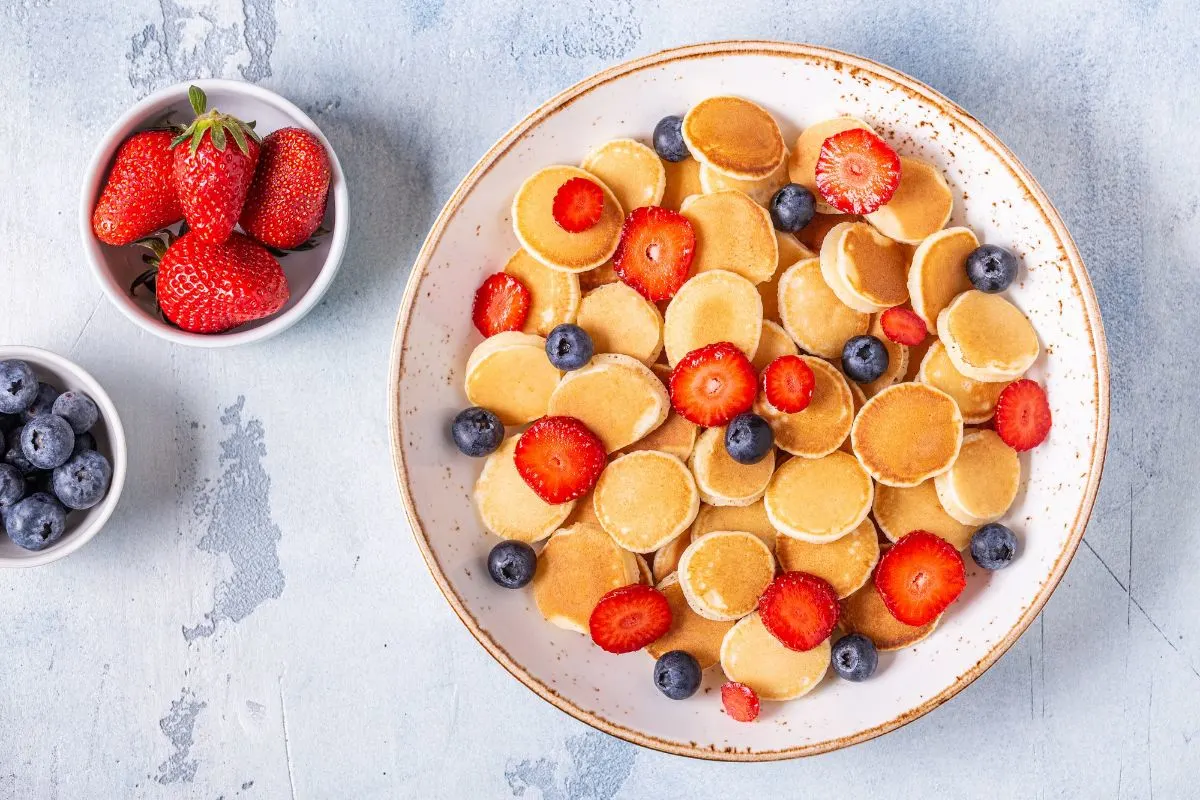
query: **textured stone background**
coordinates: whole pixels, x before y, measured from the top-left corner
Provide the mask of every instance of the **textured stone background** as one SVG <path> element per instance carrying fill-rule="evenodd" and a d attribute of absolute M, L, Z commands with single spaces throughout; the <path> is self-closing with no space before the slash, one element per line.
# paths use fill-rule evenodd
<path fill-rule="evenodd" d="M 1196 407 L 1195 359 L 1200 151 L 1193 142 L 1200 113 L 1199 42 L 1192 0 L 991 1 L 927 0 L 699 4 L 688 0 L 521 4 L 483 0 L 318 2 L 314 0 L 173 0 L 104 3 L 0 2 L 0 341 L 44 346 L 78 359 L 110 389 L 131 431 L 132 469 L 122 505 L 103 535 L 74 557 L 37 571 L 0 573 L 0 798 L 573 798 L 847 796 L 1195 798 L 1200 767 L 1200 645 Z M 1105 482 L 1084 546 L 1038 622 L 994 668 L 942 709 L 878 741 L 803 762 L 747 766 L 706 764 L 640 750 L 587 728 L 543 703 L 502 672 L 456 621 L 421 566 L 396 497 L 385 434 L 385 374 L 392 323 L 409 267 L 425 231 L 458 179 L 499 134 L 552 93 L 613 62 L 686 42 L 739 36 L 818 42 L 877 58 L 924 80 L 973 112 L 1017 152 L 1056 202 L 1081 247 L 1101 298 L 1112 356 L 1113 430 Z M 337 147 L 350 184 L 356 224 L 343 270 L 323 304 L 298 327 L 268 344 L 217 353 L 173 347 L 140 332 L 116 313 L 85 273 L 76 232 L 76 190 L 95 141 L 119 111 L 153 89 L 197 76 L 243 77 L 279 91 L 307 109 Z"/>

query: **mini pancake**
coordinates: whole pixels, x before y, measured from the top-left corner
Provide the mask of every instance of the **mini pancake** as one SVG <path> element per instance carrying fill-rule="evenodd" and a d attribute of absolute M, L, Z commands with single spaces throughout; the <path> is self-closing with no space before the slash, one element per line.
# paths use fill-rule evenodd
<path fill-rule="evenodd" d="M 853 402 L 853 416 L 856 418 L 863 405 L 866 403 L 867 398 L 860 385 L 847 379 L 846 383 L 850 390 Z M 853 449 L 849 434 L 842 443 L 838 449 L 843 452 L 853 455 Z M 840 372 L 840 360 L 837 360 L 837 367 Z"/>
<path fill-rule="evenodd" d="M 838 210 L 823 201 L 816 184 L 815 169 L 823 144 L 830 137 L 847 130 L 856 129 L 872 130 L 865 122 L 851 117 L 840 117 L 816 123 L 805 129 L 798 138 L 789 158 L 789 172 L 791 181 L 807 188 L 813 195 L 816 201 L 816 210 L 823 214 L 839 214 Z"/>
<path fill-rule="evenodd" d="M 843 303 L 860 312 L 877 313 L 908 300 L 907 273 L 909 262 L 909 249 L 882 235 L 867 223 L 848 223 L 836 226 L 828 233 L 821 247 L 820 262 L 822 275 L 830 288 Z"/>
<path fill-rule="evenodd" d="M 913 309 L 924 321 L 931 332 L 936 330 L 938 314 L 958 295 L 973 288 L 966 271 L 966 259 L 980 244 L 973 232 L 964 227 L 955 227 L 936 232 L 923 240 L 914 252 L 907 279 L 907 285 Z"/>
<path fill-rule="evenodd" d="M 669 303 L 664 318 L 664 345 L 669 363 L 673 366 L 690 352 L 706 345 L 724 341 L 731 342 L 752 359 L 756 353 L 762 329 L 762 302 L 754 284 L 740 275 L 724 270 L 713 270 L 695 275 L 684 284 Z"/>
<path fill-rule="evenodd" d="M 594 507 L 593 496 L 594 492 L 589 492 L 575 502 L 575 507 L 562 525 L 562 527 L 569 527 L 581 523 L 585 523 L 600 526 L 600 521 L 595 512 Z"/>
<path fill-rule="evenodd" d="M 962 375 L 980 381 L 1009 381 L 1020 377 L 1037 359 L 1040 349 L 1036 333 L 1029 321 L 1021 311 L 1002 296 L 972 290 L 959 295 L 938 316 L 937 332 L 951 361 Z"/>
<path fill-rule="evenodd" d="M 659 583 L 675 573 L 682 554 L 691 541 L 690 533 L 685 532 L 655 552 L 652 561 L 652 569 L 655 581 Z"/>
<path fill-rule="evenodd" d="M 693 195 L 684 201 L 680 211 L 691 223 L 697 239 L 692 267 L 694 275 L 713 270 L 728 270 L 738 274 L 755 284 L 767 281 L 773 276 L 778 264 L 778 245 L 769 213 L 744 193 L 732 190 L 723 190 L 711 194 Z"/>
<path fill-rule="evenodd" d="M 775 234 L 777 243 L 778 255 L 777 269 L 769 280 L 756 285 L 763 302 L 764 318 L 776 322 L 780 321 L 778 305 L 778 282 L 788 267 L 804 259 L 817 257 L 814 253 L 798 241 L 795 235 L 777 230 Z"/>
<path fill-rule="evenodd" d="M 561 374 L 548 360 L 545 353 L 545 338 L 514 331 L 508 331 L 489 337 L 476 347 L 469 358 L 466 366 L 465 393 L 470 403 L 492 410 L 505 425 L 521 425 L 532 421 L 546 414 L 550 398 L 558 385 Z"/>
<path fill-rule="evenodd" d="M 690 457 L 697 439 L 699 426 L 671 410 L 664 423 L 641 439 L 623 449 L 622 452 L 627 453 L 650 450 L 666 453 L 685 461 Z"/>
<path fill-rule="evenodd" d="M 645 585 L 654 586 L 654 582 L 652 570 L 646 558 L 641 554 L 634 554 L 638 569 L 639 575 L 639 582 Z"/>
<path fill-rule="evenodd" d="M 887 237 L 900 242 L 915 244 L 942 229 L 949 220 L 953 205 L 952 193 L 940 169 L 924 161 L 901 156 L 901 180 L 892 198 L 877 210 L 865 215 L 868 221 Z"/>
<path fill-rule="evenodd" d="M 699 102 L 688 111 L 682 122 L 682 133 L 685 144 L 694 158 L 711 169 L 736 179 L 747 180 L 764 179 L 771 175 L 786 158 L 787 153 L 783 137 L 775 120 L 767 111 L 750 101 L 735 96 L 714 96 Z"/>
<path fill-rule="evenodd" d="M 686 466 L 676 457 L 656 451 L 641 451 L 621 456 L 611 461 L 601 474 L 593 493 L 595 512 L 603 528 L 623 548 L 636 553 L 650 553 L 665 545 L 689 528 L 696 516 L 700 502 L 695 483 Z"/>
<path fill-rule="evenodd" d="M 717 506 L 702 504 L 690 531 L 690 541 L 695 541 L 704 535 L 713 531 L 726 530 L 742 531 L 754 534 L 770 549 L 774 551 L 777 539 L 777 533 L 766 514 L 763 502 L 759 500 L 746 506 Z"/>
<path fill-rule="evenodd" d="M 738 619 L 754 611 L 761 595 L 775 576 L 775 560 L 769 549 L 754 534 L 738 531 L 713 531 L 691 543 L 681 557 L 677 572 L 682 589 L 692 610 L 706 619 L 725 621 Z"/>
<path fill-rule="evenodd" d="M 588 634 L 590 616 L 597 603 L 608 591 L 639 582 L 639 572 L 634 554 L 622 549 L 599 526 L 579 524 L 556 531 L 549 539 L 539 555 L 535 574 L 531 586 L 535 603 L 545 620 L 562 628 Z"/>
<path fill-rule="evenodd" d="M 612 261 L 609 260 L 594 269 L 577 274 L 581 292 L 586 293 L 598 287 L 620 281 L 619 277 L 616 273 Z"/>
<path fill-rule="evenodd" d="M 938 342 L 935 328 L 931 328 L 928 335 L 920 344 L 909 347 L 909 355 L 907 367 L 901 382 L 913 381 L 917 380 L 921 364 L 927 352 Z"/>
<path fill-rule="evenodd" d="M 518 279 L 530 291 L 531 303 L 523 332 L 546 337 L 556 325 L 574 322 L 579 309 L 581 297 L 579 278 L 574 274 L 550 269 L 524 251 L 519 249 L 505 265 L 504 272 Z"/>
<path fill-rule="evenodd" d="M 820 458 L 836 450 L 849 434 L 854 419 L 852 394 L 846 380 L 839 370 L 827 362 L 812 356 L 800 356 L 814 373 L 814 389 L 810 405 L 800 412 L 786 413 L 772 407 L 762 392 L 755 400 L 754 411 L 768 421 L 774 434 L 776 446 L 788 453 L 806 458 Z"/>
<path fill-rule="evenodd" d="M 661 202 L 666 186 L 666 174 L 662 161 L 652 148 L 632 139 L 618 139 L 603 144 L 589 152 L 580 167 L 599 178 L 611 189 L 625 213 L 639 207 L 657 205 Z"/>
<path fill-rule="evenodd" d="M 800 261 L 787 269 L 779 279 L 778 300 L 779 318 L 785 330 L 805 351 L 824 358 L 840 358 L 845 342 L 852 337 L 866 333 L 871 323 L 870 315 L 851 308 L 843 303 L 824 280 L 819 258 L 811 258 Z"/>
<path fill-rule="evenodd" d="M 474 487 L 473 497 L 483 525 L 488 531 L 504 539 L 513 539 L 531 543 L 549 537 L 571 514 L 576 501 L 553 505 L 547 503 L 535 494 L 516 470 L 514 455 L 518 436 L 511 436 L 502 443 L 500 448 L 488 456 Z"/>
<path fill-rule="evenodd" d="M 549 398 L 547 414 L 576 417 L 601 439 L 610 453 L 636 442 L 661 425 L 666 419 L 670 404 L 666 389 L 654 373 L 641 362 L 622 354 L 599 354 L 587 366 L 567 373 Z"/>
<path fill-rule="evenodd" d="M 913 645 L 927 637 L 936 627 L 941 617 L 926 625 L 919 627 L 910 626 L 894 618 L 884 603 L 872 580 L 841 603 L 840 627 L 847 633 L 859 633 L 870 639 L 880 651 L 894 651 Z"/>
<path fill-rule="evenodd" d="M 755 369 L 760 372 L 775 359 L 787 355 L 798 355 L 799 351 L 795 343 L 784 329 L 777 323 L 764 319 L 758 348 L 752 362 Z"/>
<path fill-rule="evenodd" d="M 1019 487 L 1021 470 L 1018 455 L 993 430 L 977 429 L 964 434 L 959 456 L 949 470 L 935 478 L 935 485 L 939 501 L 949 515 L 963 524 L 982 525 L 999 520 L 1008 510 L 1014 501 Z"/>
<path fill-rule="evenodd" d="M 666 188 L 661 202 L 662 206 L 672 210 L 678 211 L 687 197 L 704 193 L 699 178 L 700 163 L 694 159 L 689 157 L 679 162 L 672 162 L 662 161 L 666 176 Z"/>
<path fill-rule="evenodd" d="M 702 500 L 709 505 L 720 506 L 746 506 L 761 498 L 771 478 L 775 463 L 773 448 L 763 460 L 753 465 L 740 464 L 729 456 L 724 446 L 725 427 L 706 429 L 699 437 L 688 464 L 694 476 Z"/>
<path fill-rule="evenodd" d="M 866 403 L 856 418 L 851 431 L 851 437 L 854 454 L 875 480 L 891 486 L 914 486 L 949 469 L 958 455 L 963 436 L 962 415 L 950 395 L 921 383 L 901 383 L 886 388 Z"/>
<path fill-rule="evenodd" d="M 742 180 L 730 177 L 702 164 L 699 171 L 699 181 L 704 193 L 712 193 L 724 190 L 736 190 L 745 194 L 762 207 L 768 208 L 775 193 L 789 182 L 788 164 L 785 157 L 773 173 L 762 179 L 752 180 Z"/>
<path fill-rule="evenodd" d="M 892 487 L 882 484 L 877 485 L 873 509 L 876 522 L 888 540 L 894 542 L 915 530 L 924 530 L 939 536 L 960 551 L 967 547 L 977 526 L 963 524 L 946 513 L 938 499 L 934 479 L 929 479 L 913 487 Z"/>
<path fill-rule="evenodd" d="M 657 308 L 634 289 L 622 282 L 615 282 L 596 288 L 584 295 L 578 309 L 576 323 L 588 333 L 592 340 L 596 353 L 621 353 L 648 364 L 656 360 L 662 348 L 662 318 Z"/>
<path fill-rule="evenodd" d="M 725 635 L 734 623 L 730 621 L 719 621 L 707 619 L 694 612 L 688 604 L 676 575 L 672 574 L 660 582 L 657 587 L 666 597 L 672 614 L 671 626 L 665 634 L 646 648 L 647 654 L 656 659 L 673 650 L 683 650 L 694 657 L 703 671 L 719 663 L 721 645 Z"/>
<path fill-rule="evenodd" d="M 884 333 L 881 323 L 881 315 L 874 315 L 868 333 L 882 342 L 888 354 L 889 359 L 888 366 L 878 379 L 860 385 L 866 397 L 870 398 L 883 389 L 901 380 L 907 369 L 909 356 L 908 347 L 893 341 Z"/>
<path fill-rule="evenodd" d="M 797 239 L 806 247 L 815 253 L 819 253 L 827 236 L 837 225 L 849 222 L 865 222 L 864 218 L 858 215 L 844 215 L 836 213 L 825 214 L 817 212 L 810 223 L 799 231 L 796 235 Z"/>
<path fill-rule="evenodd" d="M 813 649 L 802 652 L 789 649 L 769 632 L 757 612 L 739 621 L 725 636 L 720 650 L 720 664 L 727 678 L 750 687 L 761 700 L 780 701 L 795 699 L 808 693 L 823 679 L 828 669 L 831 655 L 831 647 L 828 638 Z"/>
<path fill-rule="evenodd" d="M 880 556 L 880 546 L 875 526 L 868 517 L 854 531 L 833 542 L 821 544 L 813 544 L 788 536 L 778 537 L 776 554 L 782 570 L 806 572 L 828 581 L 840 598 L 845 598 L 859 589 L 870 579 Z"/>
<path fill-rule="evenodd" d="M 550 268 L 575 273 L 594 269 L 609 259 L 616 250 L 624 217 L 624 211 L 612 191 L 596 176 L 575 167 L 561 165 L 544 168 L 530 176 L 517 191 L 512 204 L 512 218 L 515 235 L 522 246 L 532 256 Z M 567 181 L 579 177 L 589 179 L 601 187 L 606 198 L 599 222 L 588 230 L 578 233 L 570 233 L 559 226 L 552 216 L 553 200 L 560 187 Z"/>
<path fill-rule="evenodd" d="M 871 508 L 873 493 L 872 479 L 853 456 L 837 451 L 818 459 L 794 458 L 782 465 L 773 477 L 764 497 L 764 505 L 770 521 L 779 532 L 815 544 L 833 542 L 854 531 L 866 518 Z"/>
<path fill-rule="evenodd" d="M 965 424 L 980 424 L 992 418 L 1000 394 L 1008 384 L 1007 382 L 981 382 L 967 377 L 957 370 L 940 340 L 934 340 L 921 362 L 917 377 L 920 382 L 933 386 L 949 394 L 959 406 Z"/>

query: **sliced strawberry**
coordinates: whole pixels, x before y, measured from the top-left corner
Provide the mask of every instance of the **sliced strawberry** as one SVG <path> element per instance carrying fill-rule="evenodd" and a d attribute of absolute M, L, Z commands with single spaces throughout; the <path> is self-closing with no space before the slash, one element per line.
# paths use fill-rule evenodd
<path fill-rule="evenodd" d="M 553 200 L 552 213 L 555 222 L 563 229 L 571 233 L 579 233 L 589 229 L 598 223 L 603 213 L 604 199 L 604 192 L 598 184 L 586 178 L 576 177 L 568 180 L 558 189 Z"/>
<path fill-rule="evenodd" d="M 831 136 L 823 143 L 815 168 L 816 186 L 825 202 L 846 214 L 866 214 L 876 210 L 891 199 L 900 183 L 901 165 L 898 155 L 891 147 L 872 131 L 855 128 Z"/>
<path fill-rule="evenodd" d="M 784 646 L 797 651 L 811 650 L 829 637 L 839 619 L 840 607 L 837 594 L 827 581 L 807 573 L 795 571 L 782 574 L 769 585 L 760 598 L 758 608 L 763 624 Z"/>
<path fill-rule="evenodd" d="M 929 333 L 924 321 L 913 310 L 902 307 L 893 307 L 884 311 L 880 318 L 880 324 L 885 335 L 894 342 L 908 346 L 915 346 L 921 344 Z"/>
<path fill-rule="evenodd" d="M 527 288 L 516 278 L 505 273 L 495 273 L 487 278 L 475 294 L 472 310 L 472 317 L 475 327 L 487 338 L 501 332 L 520 330 L 524 324 L 528 315 L 531 303 L 531 295 Z"/>
<path fill-rule="evenodd" d="M 604 595 L 593 610 L 589 620 L 590 635 L 594 643 L 609 653 L 627 653 L 642 649 L 666 634 L 672 624 L 672 614 L 668 600 L 663 593 L 650 586 L 642 584 L 632 584 L 611 591 Z"/>
<path fill-rule="evenodd" d="M 677 212 L 657 206 L 635 208 L 627 217 L 622 228 L 619 244 L 613 258 L 614 270 L 622 280 L 652 302 L 670 300 L 687 279 L 694 255 L 696 242 L 694 230 L 689 220 Z"/>
<path fill-rule="evenodd" d="M 804 410 L 810 404 L 815 386 L 815 377 L 813 371 L 805 361 L 796 355 L 786 355 L 775 359 L 764 369 L 762 377 L 763 388 L 768 401 L 774 408 L 787 413 L 794 413 Z"/>
<path fill-rule="evenodd" d="M 521 435 L 514 452 L 515 467 L 524 481 L 544 501 L 551 504 L 561 504 L 581 497 L 593 488 L 606 464 L 606 451 L 600 439 L 580 420 L 566 416 L 547 416 L 535 421 Z"/>
<path fill-rule="evenodd" d="M 714 427 L 725 425 L 735 417 L 751 408 L 757 391 L 756 376 L 753 366 L 739 348 L 729 342 L 719 342 L 692 351 L 678 362 L 671 372 L 669 387 L 672 405 L 680 415 L 701 426 Z"/>
<path fill-rule="evenodd" d="M 943 539 L 924 530 L 915 530 L 902 537 L 881 558 L 874 576 L 875 585 L 887 609 L 899 621 L 911 626 L 924 626 L 934 621 L 962 592 L 966 584 L 964 563 L 958 551 Z"/>
<path fill-rule="evenodd" d="M 1051 412 L 1045 392 L 1040 385 L 1030 379 L 1022 379 L 1009 384 L 999 395 L 995 411 L 994 428 L 1002 440 L 1016 451 L 1030 450 L 1045 440 L 1052 425 Z"/>
<path fill-rule="evenodd" d="M 726 712 L 732 719 L 741 722 L 752 722 L 757 718 L 760 712 L 760 701 L 753 689 L 744 684 L 733 681 L 729 681 L 721 686 L 721 699 Z"/>

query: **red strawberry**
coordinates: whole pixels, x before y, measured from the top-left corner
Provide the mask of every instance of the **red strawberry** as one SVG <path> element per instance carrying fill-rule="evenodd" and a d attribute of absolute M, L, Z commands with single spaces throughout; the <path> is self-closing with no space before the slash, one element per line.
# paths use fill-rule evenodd
<path fill-rule="evenodd" d="M 751 363 L 735 345 L 727 342 L 719 342 L 692 351 L 677 363 L 670 374 L 669 387 L 672 405 L 680 415 L 701 426 L 712 427 L 725 425 L 737 415 L 750 409 L 757 391 L 755 371 Z"/>
<path fill-rule="evenodd" d="M 677 212 L 657 206 L 635 208 L 627 217 L 623 225 L 618 246 L 613 258 L 614 270 L 622 280 L 652 302 L 670 300 L 688 278 L 696 246 L 695 233 L 689 220 Z"/>
<path fill-rule="evenodd" d="M 1009 384 L 999 395 L 995 411 L 994 426 L 996 432 L 1004 442 L 1017 451 L 1029 450 L 1043 442 L 1049 433 L 1052 422 L 1051 413 L 1045 392 L 1040 385 L 1030 379 L 1022 379 Z"/>
<path fill-rule="evenodd" d="M 160 310 L 167 319 L 186 331 L 196 333 L 218 333 L 276 313 L 289 299 L 287 280 L 279 264 L 263 246 L 240 234 L 234 234 L 223 244 L 214 244 L 204 241 L 193 231 L 176 239 L 168 233 L 168 245 L 156 237 L 139 241 L 155 252 L 155 256 L 147 259 L 154 267 L 136 280 L 133 289 L 142 284 L 153 285 Z"/>
<path fill-rule="evenodd" d="M 173 180 L 189 226 L 198 238 L 210 243 L 219 244 L 229 239 L 241 213 L 254 175 L 259 156 L 259 138 L 252 126 L 234 117 L 214 111 L 206 111 L 207 98 L 197 86 L 189 88 L 189 99 L 197 117 L 172 143 L 174 150 Z"/>
<path fill-rule="evenodd" d="M 921 344 L 929 333 L 924 321 L 911 309 L 900 307 L 892 307 L 883 312 L 880 319 L 880 324 L 885 335 L 894 342 L 908 346 L 915 346 Z"/>
<path fill-rule="evenodd" d="M 317 231 L 325 214 L 326 200 L 331 178 L 331 168 L 329 158 L 320 140 L 313 134 L 301 128 L 290 127 L 274 131 L 263 138 L 257 169 L 240 216 L 241 228 L 260 242 L 274 248 L 288 250 L 300 247 Z"/>
<path fill-rule="evenodd" d="M 147 130 L 135 134 L 124 141 L 118 150 L 93 214 L 92 223 L 94 234 L 104 243 L 116 246 L 127 245 L 181 220 L 184 214 L 175 190 L 172 175 L 173 154 L 170 148 L 173 135 L 169 130 Z"/>
<path fill-rule="evenodd" d="M 891 199 L 900 183 L 901 163 L 895 151 L 878 136 L 869 130 L 855 128 L 830 136 L 823 144 L 815 167 L 816 185 L 823 199 L 838 210 L 850 214 L 866 214 L 876 210 Z"/>
<path fill-rule="evenodd" d="M 475 295 L 472 310 L 472 319 L 475 326 L 486 338 L 501 332 L 520 330 L 526 321 L 531 303 L 531 295 L 527 288 L 516 278 L 505 273 L 496 273 L 489 276 L 479 288 Z"/>
<path fill-rule="evenodd" d="M 601 598 L 589 618 L 589 629 L 593 642 L 606 651 L 612 653 L 627 653 L 642 649 L 666 634 L 672 624 L 672 614 L 668 600 L 662 592 L 650 586 L 642 584 L 633 584 L 610 591 Z"/>
<path fill-rule="evenodd" d="M 760 598 L 758 608 L 763 624 L 784 646 L 797 651 L 811 650 L 827 639 L 838 622 L 840 611 L 837 593 L 825 580 L 804 572 L 793 571 L 782 574 L 769 585 Z"/>
<path fill-rule="evenodd" d="M 521 435 L 515 449 L 514 458 L 517 471 L 534 492 L 548 504 L 561 504 L 581 497 L 593 488 L 606 464 L 606 451 L 600 439 L 578 419 L 565 416 L 547 416 L 535 421 Z"/>
<path fill-rule="evenodd" d="M 813 371 L 805 361 L 796 355 L 787 355 L 775 359 L 764 369 L 762 377 L 763 387 L 768 402 L 775 408 L 788 413 L 795 413 L 803 410 L 809 406 L 815 386 L 815 377 Z"/>
<path fill-rule="evenodd" d="M 744 684 L 733 681 L 728 681 L 721 686 L 721 697 L 726 713 L 733 719 L 740 722 L 752 722 L 757 718 L 760 712 L 760 701 L 753 689 Z"/>
<path fill-rule="evenodd" d="M 959 552 L 942 538 L 926 531 L 915 530 L 902 537 L 880 559 L 874 578 L 875 585 L 887 609 L 899 621 L 911 626 L 924 626 L 934 621 L 962 592 L 966 585 L 965 568 Z"/>
<path fill-rule="evenodd" d="M 578 233 L 585 231 L 597 224 L 602 216 L 605 197 L 602 188 L 593 181 L 582 177 L 568 179 L 557 191 L 552 203 L 552 215 L 556 223 L 567 232 Z"/>

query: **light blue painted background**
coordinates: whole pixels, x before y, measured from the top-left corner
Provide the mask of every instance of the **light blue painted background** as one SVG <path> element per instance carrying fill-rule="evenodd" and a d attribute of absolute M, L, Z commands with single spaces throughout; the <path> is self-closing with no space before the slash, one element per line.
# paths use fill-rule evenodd
<path fill-rule="evenodd" d="M 0 798 L 641 798 L 810 796 L 1184 798 L 1200 793 L 1200 620 L 1195 357 L 1200 241 L 1199 36 L 1190 0 L 806 2 L 713 3 L 599 0 L 578 4 L 445 0 L 337 3 L 308 0 L 175 0 L 99 3 L 4 0 L 0 15 L 0 341 L 45 346 L 78 359 L 110 389 L 131 433 L 132 467 L 124 501 L 104 534 L 73 558 L 36 571 L 0 573 Z M 994 668 L 942 709 L 878 741 L 803 762 L 745 766 L 706 764 L 640 750 L 587 728 L 538 700 L 489 659 L 454 618 L 420 564 L 396 496 L 385 433 L 385 373 L 392 326 L 409 266 L 430 222 L 459 179 L 496 137 L 548 96 L 610 63 L 682 43 L 735 36 L 813 41 L 880 59 L 927 82 L 970 110 L 1015 149 L 1058 205 L 1086 258 L 1101 299 L 1112 356 L 1113 427 L 1105 480 L 1086 541 L 1042 617 Z M 217 353 L 175 348 L 138 331 L 109 306 L 84 270 L 76 230 L 76 189 L 96 139 L 122 109 L 155 88 L 197 76 L 248 77 L 307 108 L 337 148 L 349 181 L 356 225 L 343 271 L 322 305 L 299 327 L 262 346 Z"/>

